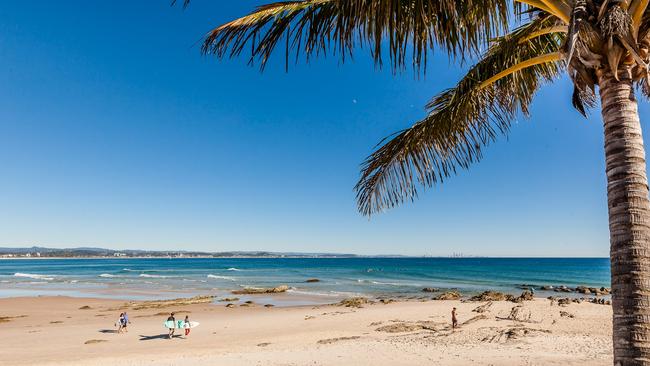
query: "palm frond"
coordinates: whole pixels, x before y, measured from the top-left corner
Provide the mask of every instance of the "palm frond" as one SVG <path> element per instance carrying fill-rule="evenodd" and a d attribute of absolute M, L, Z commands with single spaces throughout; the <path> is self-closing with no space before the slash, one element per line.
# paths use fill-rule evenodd
<path fill-rule="evenodd" d="M 543 33 L 524 42 L 521 41 L 543 29 L 557 25 L 553 17 L 544 17 L 532 21 L 494 42 L 479 62 L 472 67 L 456 86 L 437 95 L 427 106 L 430 111 L 427 117 L 391 138 L 388 142 L 382 141 L 376 151 L 369 156 L 363 165 L 361 177 L 356 186 L 358 207 L 363 214 L 368 215 L 416 198 L 419 186 L 429 187 L 456 173 L 459 168 L 465 168 L 482 158 L 482 148 L 494 140 L 497 136 L 508 132 L 512 121 L 520 111 L 527 115 L 530 102 L 542 82 L 554 79 L 564 65 L 556 61 L 544 62 L 510 73 L 487 85 L 483 84 L 504 70 L 545 54 L 557 54 L 566 37 L 564 33 Z"/>
<path fill-rule="evenodd" d="M 250 64 L 257 62 L 263 68 L 278 45 L 284 45 L 287 65 L 292 51 L 297 59 L 299 54 L 304 54 L 307 60 L 313 56 L 322 55 L 328 52 L 338 53 L 343 61 L 350 56 L 356 47 L 368 47 L 378 67 L 382 65 L 382 59 L 386 56 L 384 48 L 388 48 L 388 56 L 393 71 L 402 70 L 410 60 L 417 71 L 424 70 L 428 53 L 435 47 L 439 47 L 453 58 L 463 59 L 480 53 L 480 49 L 490 40 L 506 32 L 510 23 L 512 4 L 509 0 L 306 0 L 278 2 L 259 7 L 248 15 L 217 27 L 207 34 L 202 49 L 203 53 L 224 57 L 236 57 L 250 50 Z"/>
<path fill-rule="evenodd" d="M 183 0 L 183 8 L 187 8 L 189 5 L 191 1 L 192 0 Z M 172 0 L 171 2 L 171 6 L 173 6 L 179 1 L 175 0 Z"/>

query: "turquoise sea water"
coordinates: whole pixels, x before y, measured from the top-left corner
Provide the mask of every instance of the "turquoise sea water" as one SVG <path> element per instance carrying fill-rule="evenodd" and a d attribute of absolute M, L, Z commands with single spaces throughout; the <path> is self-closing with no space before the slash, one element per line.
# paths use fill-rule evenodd
<path fill-rule="evenodd" d="M 203 294 L 228 295 L 232 290 L 244 287 L 272 287 L 285 284 L 291 288 L 283 299 L 302 299 L 307 302 L 332 302 L 339 298 L 358 295 L 369 296 L 405 296 L 422 295 L 422 287 L 456 288 L 466 295 L 490 289 L 518 294 L 522 285 L 542 286 L 551 285 L 610 287 L 609 259 L 603 258 L 238 258 L 234 259 L 216 258 L 158 258 L 153 259 L 38 259 L 0 260 L 0 297 L 42 295 L 58 295 L 104 297 L 128 299 L 152 299 Z M 309 278 L 318 278 L 321 282 L 305 283 Z"/>

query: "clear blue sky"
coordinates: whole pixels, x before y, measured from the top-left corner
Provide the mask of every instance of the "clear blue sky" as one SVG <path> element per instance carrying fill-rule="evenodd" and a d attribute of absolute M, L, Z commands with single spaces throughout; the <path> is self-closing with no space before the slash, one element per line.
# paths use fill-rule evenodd
<path fill-rule="evenodd" d="M 598 109 L 587 121 L 570 107 L 571 86 L 565 78 L 542 89 L 532 107 L 532 119 L 521 118 L 510 135 L 488 148 L 483 161 L 438 187 L 426 191 L 419 200 L 368 220 L 356 212 L 353 187 L 358 177 L 359 165 L 381 138 L 424 116 L 423 106 L 430 97 L 454 83 L 462 72 L 441 53 L 431 59 L 426 78 L 417 79 L 410 72 L 395 76 L 388 70 L 376 70 L 365 51 L 359 51 L 354 62 L 341 65 L 335 57 L 295 66 L 286 74 L 282 56 L 278 55 L 262 74 L 243 60 L 223 61 L 200 56 L 197 40 L 212 27 L 250 10 L 261 1 L 196 1 L 186 10 L 161 2 L 16 1 L 3 4 L 0 19 L 0 246 L 95 246 L 121 248 L 212 250 L 255 250 L 449 255 L 452 251 L 475 255 L 532 256 L 607 256 L 609 251 L 602 131 Z M 642 120 L 649 110 L 641 104 Z"/>

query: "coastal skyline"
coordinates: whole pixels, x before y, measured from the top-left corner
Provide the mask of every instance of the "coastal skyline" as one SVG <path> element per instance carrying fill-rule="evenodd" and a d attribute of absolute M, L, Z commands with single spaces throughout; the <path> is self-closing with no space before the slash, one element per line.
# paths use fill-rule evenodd
<path fill-rule="evenodd" d="M 418 79 L 409 71 L 394 78 L 389 69 L 375 70 L 366 51 L 358 51 L 353 62 L 341 66 L 335 57 L 292 65 L 286 74 L 282 55 L 275 55 L 263 75 L 240 60 L 222 61 L 200 56 L 197 41 L 212 25 L 222 23 L 253 8 L 259 1 L 243 1 L 231 4 L 196 2 L 186 10 L 165 4 L 88 4 L 84 2 L 7 4 L 0 18 L 0 83 L 0 160 L 5 178 L 0 183 L 3 228 L 0 242 L 7 246 L 41 245 L 51 247 L 97 246 L 124 249 L 229 251 L 248 250 L 355 253 L 362 254 L 446 255 L 454 251 L 481 256 L 606 256 L 609 251 L 602 131 L 597 108 L 586 121 L 570 106 L 570 82 L 566 80 L 543 88 L 532 106 L 532 119 L 521 118 L 508 139 L 502 138 L 486 150 L 484 160 L 438 187 L 425 191 L 418 201 L 368 219 L 357 213 L 352 189 L 358 178 L 359 165 L 378 141 L 424 116 L 423 105 L 437 92 L 453 85 L 462 71 L 440 54 L 433 56 L 426 77 Z M 647 103 L 639 103 L 642 120 L 647 114 Z"/>

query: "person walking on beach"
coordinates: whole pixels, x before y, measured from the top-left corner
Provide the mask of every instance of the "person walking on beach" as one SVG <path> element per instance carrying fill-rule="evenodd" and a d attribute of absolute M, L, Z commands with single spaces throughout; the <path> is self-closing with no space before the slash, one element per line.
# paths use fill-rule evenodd
<path fill-rule="evenodd" d="M 128 332 L 128 330 L 127 326 L 130 322 L 128 316 L 126 312 L 124 312 L 123 314 L 122 321 L 123 319 L 122 328 L 123 332 Z"/>
<path fill-rule="evenodd" d="M 455 306 L 452 310 L 451 314 L 452 316 L 452 329 L 456 329 L 457 327 L 457 310 Z"/>
<path fill-rule="evenodd" d="M 124 324 L 124 313 L 120 313 L 118 320 L 115 325 L 118 327 L 117 331 L 118 333 L 122 333 L 123 332 Z"/>
<path fill-rule="evenodd" d="M 172 327 L 169 328 L 169 339 L 172 339 L 174 335 L 176 324 L 176 322 L 173 311 L 168 318 L 167 320 L 168 322 L 172 322 Z"/>
<path fill-rule="evenodd" d="M 185 336 L 188 336 L 190 333 L 191 325 L 189 320 L 189 316 L 186 315 L 185 319 L 184 320 L 184 324 Z"/>

